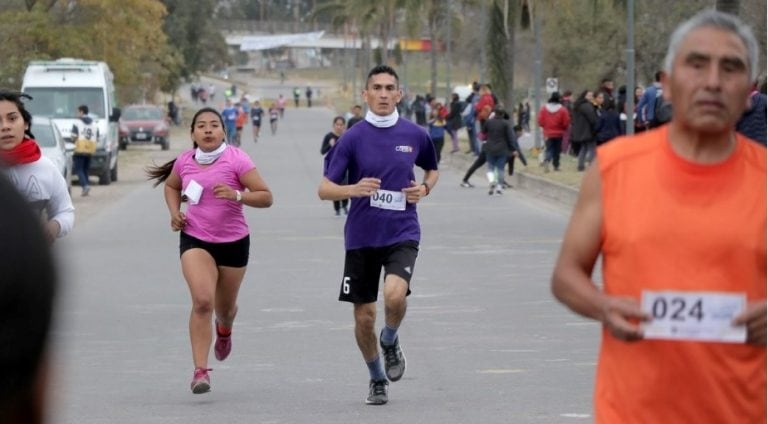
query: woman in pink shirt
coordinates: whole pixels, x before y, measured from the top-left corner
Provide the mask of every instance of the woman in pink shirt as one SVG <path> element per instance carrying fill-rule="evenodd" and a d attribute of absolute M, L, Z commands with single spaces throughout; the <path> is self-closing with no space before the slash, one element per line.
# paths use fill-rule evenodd
<path fill-rule="evenodd" d="M 222 117 L 214 108 L 203 108 L 194 115 L 191 128 L 194 149 L 183 152 L 175 159 L 161 166 L 149 168 L 147 172 L 151 179 L 157 180 L 155 186 L 165 182 L 165 199 L 171 218 L 172 231 L 180 231 L 180 251 L 182 270 L 190 290 L 193 304 L 189 322 L 193 359 L 195 368 L 191 385 L 192 392 L 196 394 L 208 392 L 210 388 L 208 357 L 212 340 L 212 319 L 215 311 L 216 342 L 214 348 L 216 358 L 221 361 L 231 352 L 231 332 L 237 309 L 237 295 L 246 271 L 250 244 L 249 231 L 243 212 L 243 205 L 260 208 L 271 207 L 273 200 L 272 195 L 249 156 L 238 148 L 227 145 Z"/>

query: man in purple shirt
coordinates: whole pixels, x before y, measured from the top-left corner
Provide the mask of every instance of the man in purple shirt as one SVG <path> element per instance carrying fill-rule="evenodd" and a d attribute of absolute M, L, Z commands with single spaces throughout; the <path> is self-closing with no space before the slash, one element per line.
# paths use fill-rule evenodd
<path fill-rule="evenodd" d="M 396 72 L 390 66 L 378 65 L 369 72 L 363 96 L 369 108 L 364 121 L 349 128 L 326 157 L 324 177 L 318 189 L 319 197 L 324 200 L 351 199 L 351 206 L 345 227 L 345 269 L 338 300 L 354 303 L 355 339 L 371 374 L 367 404 L 380 405 L 387 403 L 388 380 L 397 382 L 404 374 L 406 362 L 396 333 L 406 312 L 406 297 L 410 292 L 410 282 L 418 251 L 421 233 L 415 203 L 427 196 L 438 180 L 436 155 L 433 144 L 424 129 L 405 119 L 400 119 L 396 107 L 402 96 Z M 380 334 L 379 341 L 385 361 L 384 368 L 379 354 L 375 332 L 376 304 L 382 266 L 385 271 L 383 293 L 385 308 L 385 325 Z M 423 183 L 417 183 L 414 172 L 414 164 L 424 170 Z M 348 171 L 348 184 L 341 184 Z"/>

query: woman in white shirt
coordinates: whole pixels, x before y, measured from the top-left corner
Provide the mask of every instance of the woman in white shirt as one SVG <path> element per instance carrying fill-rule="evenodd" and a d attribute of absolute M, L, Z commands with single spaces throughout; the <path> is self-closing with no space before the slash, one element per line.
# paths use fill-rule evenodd
<path fill-rule="evenodd" d="M 74 226 L 74 208 L 64 178 L 54 164 L 47 158 L 43 156 L 30 130 L 32 118 L 21 100 L 24 97 L 32 99 L 23 93 L 0 91 L 0 170 L 22 194 L 32 206 L 44 219 L 45 234 L 50 242 L 69 233 Z"/>

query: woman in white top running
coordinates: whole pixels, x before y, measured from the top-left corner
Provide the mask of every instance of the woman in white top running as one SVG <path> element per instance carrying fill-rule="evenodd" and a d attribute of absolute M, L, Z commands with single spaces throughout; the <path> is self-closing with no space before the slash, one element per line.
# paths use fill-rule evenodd
<path fill-rule="evenodd" d="M 30 97 L 22 93 L 0 91 L 0 173 L 5 175 L 30 203 L 34 210 L 44 217 L 45 234 L 50 242 L 69 233 L 74 225 L 74 209 L 65 179 L 53 163 L 46 157 L 42 156 L 41 151 L 30 130 L 32 117 L 20 99 Z"/>

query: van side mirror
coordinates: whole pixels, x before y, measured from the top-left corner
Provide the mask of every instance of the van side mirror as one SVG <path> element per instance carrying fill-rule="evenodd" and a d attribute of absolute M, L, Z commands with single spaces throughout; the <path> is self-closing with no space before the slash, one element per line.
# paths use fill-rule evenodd
<path fill-rule="evenodd" d="M 112 113 L 109 117 L 109 122 L 115 122 L 119 121 L 121 115 L 121 111 L 120 108 L 114 107 L 113 106 Z"/>

